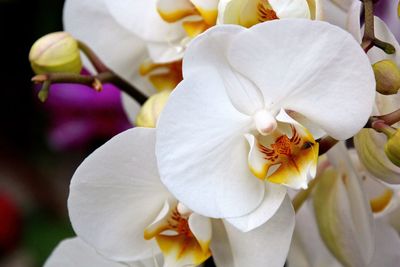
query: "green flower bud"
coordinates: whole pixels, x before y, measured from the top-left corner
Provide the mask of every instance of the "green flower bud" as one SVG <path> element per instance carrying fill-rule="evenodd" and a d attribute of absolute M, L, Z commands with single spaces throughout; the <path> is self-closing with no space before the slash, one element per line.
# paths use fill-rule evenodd
<path fill-rule="evenodd" d="M 63 32 L 54 32 L 46 35 L 37 40 L 32 46 L 29 54 L 29 58 L 33 71 L 37 74 L 61 72 L 80 73 L 82 65 L 78 43 L 69 33 Z"/>
<path fill-rule="evenodd" d="M 362 129 L 354 138 L 354 144 L 360 159 L 363 164 L 367 170 L 377 178 L 389 184 L 399 184 L 400 168 L 396 167 L 386 155 L 384 149 L 387 141 L 387 137 L 382 133 L 378 133 L 372 129 Z"/>
<path fill-rule="evenodd" d="M 361 184 L 361 178 L 353 166 L 346 147 L 343 143 L 339 143 L 328 152 L 328 158 L 331 165 L 325 169 L 319 174 L 318 181 L 314 189 L 313 203 L 318 228 L 322 239 L 329 250 L 343 266 L 368 266 L 372 258 L 374 247 L 373 218 L 369 202 L 366 198 L 366 193 Z"/>
<path fill-rule="evenodd" d="M 160 92 L 151 96 L 144 104 L 138 114 L 135 122 L 136 126 L 144 127 L 155 128 L 159 116 L 166 104 L 168 99 L 171 92 L 171 90 L 164 90 Z"/>
<path fill-rule="evenodd" d="M 374 71 L 376 82 L 376 90 L 380 93 L 384 95 L 389 95 L 397 93 L 400 87 L 400 70 L 396 64 L 391 60 L 383 60 L 376 63 L 372 66 Z"/>
<path fill-rule="evenodd" d="M 400 167 L 400 130 L 398 129 L 389 137 L 384 149 L 385 151 L 385 153 L 392 163 L 399 167 Z"/>

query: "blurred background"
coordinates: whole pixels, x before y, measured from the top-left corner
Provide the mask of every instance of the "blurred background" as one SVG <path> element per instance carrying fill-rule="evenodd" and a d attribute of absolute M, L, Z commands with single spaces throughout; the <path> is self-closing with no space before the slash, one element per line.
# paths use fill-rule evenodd
<path fill-rule="evenodd" d="M 60 240 L 74 235 L 68 219 L 66 202 L 68 194 L 69 181 L 80 162 L 96 148 L 117 133 L 127 128 L 129 124 L 120 105 L 119 93 L 116 89 L 108 86 L 101 95 L 87 88 L 70 85 L 59 85 L 52 89 L 48 101 L 44 104 L 37 99 L 37 90 L 30 81 L 33 75 L 28 59 L 29 50 L 34 41 L 45 34 L 62 30 L 62 11 L 64 0 L 0 0 L 1 67 L 0 112 L 0 267 L 27 267 L 42 266 L 45 260 Z"/>

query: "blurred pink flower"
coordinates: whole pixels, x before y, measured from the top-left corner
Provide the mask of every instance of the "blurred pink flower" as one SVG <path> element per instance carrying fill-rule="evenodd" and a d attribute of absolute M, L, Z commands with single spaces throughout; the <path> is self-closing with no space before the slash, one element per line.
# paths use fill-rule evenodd
<path fill-rule="evenodd" d="M 390 0 L 380 0 L 376 5 L 376 11 L 375 15 L 381 18 L 388 25 L 390 29 L 393 33 L 398 41 L 400 41 L 400 20 L 397 13 L 397 9 L 398 1 Z"/>
<path fill-rule="evenodd" d="M 94 142 L 101 140 L 105 140 L 133 126 L 129 122 L 123 110 L 120 95 L 120 91 L 114 86 L 110 84 L 103 85 L 103 90 L 99 93 L 83 85 L 73 84 L 56 84 L 52 85 L 49 97 L 44 105 L 49 117 L 50 121 L 48 136 L 48 141 L 51 147 L 57 150 L 75 149 L 88 146 Z"/>

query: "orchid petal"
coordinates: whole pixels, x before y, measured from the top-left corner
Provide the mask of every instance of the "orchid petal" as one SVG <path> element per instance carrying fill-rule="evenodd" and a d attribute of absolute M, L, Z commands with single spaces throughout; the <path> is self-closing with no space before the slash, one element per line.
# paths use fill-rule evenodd
<path fill-rule="evenodd" d="M 74 267 L 78 266 L 93 267 L 148 267 L 154 267 L 154 263 L 158 258 L 153 258 L 146 259 L 139 261 L 124 263 L 113 261 L 106 259 L 97 253 L 94 248 L 91 247 L 79 238 L 70 238 L 64 240 L 58 244 L 49 257 L 45 263 L 43 267 Z"/>
<path fill-rule="evenodd" d="M 263 93 L 266 105 L 272 108 L 281 107 L 295 111 L 305 116 L 336 139 L 345 139 L 350 137 L 363 127 L 370 116 L 375 95 L 375 79 L 369 61 L 361 47 L 350 34 L 326 23 L 307 20 L 297 20 L 288 19 L 261 24 L 258 24 L 247 31 L 242 31 L 235 36 L 227 50 L 228 60 L 237 71 L 255 83 Z"/>
<path fill-rule="evenodd" d="M 289 198 L 287 196 L 279 209 L 271 219 L 261 226 L 249 232 L 244 233 L 232 226 L 228 223 L 224 223 L 226 232 L 223 232 L 221 226 L 214 230 L 213 239 L 211 245 L 213 256 L 217 266 L 222 267 L 262 266 L 275 267 L 282 267 L 285 263 L 291 240 L 294 227 L 294 212 Z"/>
<path fill-rule="evenodd" d="M 212 227 L 210 218 L 205 217 L 200 215 L 196 213 L 192 213 L 194 214 L 191 214 L 188 221 L 189 227 L 191 231 L 200 245 L 203 252 L 207 252 L 209 250 L 209 246 L 212 236 Z"/>
<path fill-rule="evenodd" d="M 325 246 L 319 234 L 315 219 L 315 215 L 309 205 L 303 205 L 301 209 L 296 213 L 296 225 L 291 250 L 288 259 L 288 267 L 318 267 L 322 266 L 331 267 L 338 267 L 342 266 L 332 255 Z M 379 267 L 383 266 L 392 267 L 396 267 L 400 259 L 400 255 L 399 251 L 400 247 L 400 239 L 397 232 L 386 222 L 380 219 L 375 221 L 375 250 L 372 257 L 372 261 L 366 266 L 371 267 Z M 307 262 L 304 266 L 299 263 L 301 259 Z"/>
<path fill-rule="evenodd" d="M 399 265 L 400 259 L 400 241 L 399 234 L 386 222 L 382 220 L 378 220 L 375 225 L 375 242 L 376 246 L 375 252 L 369 267 L 379 267 L 383 266 L 388 267 L 395 267 Z"/>
<path fill-rule="evenodd" d="M 353 35 L 357 42 L 361 44 L 362 40 L 361 23 L 360 17 L 363 6 L 361 1 L 354 1 L 350 8 L 348 12 L 347 27 L 348 31 Z"/>
<path fill-rule="evenodd" d="M 82 266 L 89 267 L 122 267 L 127 265 L 116 262 L 111 261 L 104 258 L 100 255 L 91 247 L 79 238 L 72 238 L 70 239 L 66 239 L 59 243 L 47 260 L 44 265 L 44 267 L 61 267 L 59 266 L 68 267 Z"/>
<path fill-rule="evenodd" d="M 140 109 L 140 105 L 128 95 L 126 93 L 122 93 L 121 96 L 122 105 L 126 114 L 128 118 L 130 123 L 133 124 L 136 120 L 137 114 L 139 113 Z"/>
<path fill-rule="evenodd" d="M 219 75 L 211 69 L 198 72 L 196 77 L 184 79 L 172 93 L 169 100 L 160 117 L 158 122 L 156 151 L 159 169 L 162 181 L 176 198 L 192 210 L 202 215 L 210 217 L 231 217 L 245 215 L 258 206 L 263 198 L 264 192 L 263 182 L 255 178 L 248 169 L 246 156 L 247 146 L 244 136 L 245 130 L 252 121 L 250 117 L 245 116 L 233 107 L 225 91 L 225 86 Z"/>
<path fill-rule="evenodd" d="M 189 0 L 157 0 L 157 10 L 163 19 L 167 22 L 175 22 L 187 16 L 196 14 L 195 13 L 195 7 L 193 6 Z M 150 2 L 152 1 L 147 1 Z"/>
<path fill-rule="evenodd" d="M 144 230 L 156 217 L 166 200 L 172 197 L 160 182 L 154 155 L 155 130 L 147 128 L 135 128 L 126 131 L 113 138 L 85 159 L 72 178 L 68 203 L 70 218 L 75 232 L 84 240 L 93 246 L 101 254 L 118 261 L 135 261 L 151 256 L 159 250 L 154 241 L 146 241 L 143 237 Z"/>
<path fill-rule="evenodd" d="M 196 38 L 196 41 L 191 43 L 190 48 L 186 50 L 183 66 L 184 77 L 188 77 L 192 75 L 197 75 L 198 72 L 205 72 L 202 67 L 212 65 L 223 80 L 225 89 L 231 101 L 237 110 L 247 115 L 251 115 L 256 111 L 264 107 L 264 104 L 261 91 L 249 80 L 238 73 L 229 68 L 226 57 L 226 48 L 230 43 L 234 35 L 244 30 L 244 28 L 234 25 L 226 25 L 223 27 L 215 27 L 212 31 L 208 31 Z"/>
<path fill-rule="evenodd" d="M 137 36 L 128 31 L 119 25 L 112 17 L 103 1 L 79 0 L 69 0 L 65 2 L 63 18 L 64 26 L 65 30 L 69 32 L 76 38 L 84 42 L 94 50 L 108 67 L 125 79 L 136 86 L 139 90 L 148 95 L 154 93 L 152 86 L 141 77 L 138 70 L 140 63 L 147 58 L 146 48 L 144 42 Z M 85 66 L 90 67 L 87 60 Z"/>
<path fill-rule="evenodd" d="M 180 23 L 169 23 L 165 22 L 157 11 L 157 0 L 136 1 L 126 0 L 103 0 L 107 6 L 114 19 L 121 25 L 129 31 L 147 41 L 154 42 L 171 42 L 182 39 L 185 35 Z"/>
<path fill-rule="evenodd" d="M 347 20 L 348 8 L 341 8 L 337 3 L 336 5 L 335 0 L 320 0 L 322 4 L 323 2 L 322 11 L 322 18 L 323 20 L 332 24 L 340 27 L 343 29 L 347 30 L 347 26 L 346 24 Z M 352 1 L 354 0 L 349 0 Z"/>
<path fill-rule="evenodd" d="M 218 4 L 219 0 L 190 0 L 196 7 L 196 8 L 202 17 L 208 25 L 214 25 L 216 22 L 216 20 L 218 12 Z"/>
<path fill-rule="evenodd" d="M 306 0 L 270 0 L 268 1 L 279 18 L 303 18 L 308 19 L 311 17 L 310 10 L 309 6 Z"/>
<path fill-rule="evenodd" d="M 267 182 L 265 184 L 265 191 L 264 198 L 261 204 L 255 210 L 248 214 L 244 216 L 240 217 L 229 218 L 225 218 L 226 221 L 237 228 L 243 232 L 247 232 L 259 227 L 273 217 L 282 204 L 285 198 L 287 190 L 284 186 Z"/>
<path fill-rule="evenodd" d="M 315 190 L 314 201 L 314 206 L 320 233 L 327 246 L 330 250 L 344 265 L 355 266 L 367 266 L 371 260 L 374 249 L 374 244 L 373 219 L 369 204 L 366 199 L 362 188 L 360 179 L 353 167 L 345 145 L 341 142 L 328 152 L 328 157 L 330 161 L 337 169 L 330 168 L 323 172 L 319 182 Z"/>
<path fill-rule="evenodd" d="M 326 247 L 319 233 L 314 211 L 310 202 L 305 202 L 302 206 L 296 213 L 296 223 L 291 246 L 288 258 L 288 267 L 318 267 L 322 266 L 327 267 L 343 267 Z M 301 263 L 303 262 L 307 262 L 303 265 Z"/>

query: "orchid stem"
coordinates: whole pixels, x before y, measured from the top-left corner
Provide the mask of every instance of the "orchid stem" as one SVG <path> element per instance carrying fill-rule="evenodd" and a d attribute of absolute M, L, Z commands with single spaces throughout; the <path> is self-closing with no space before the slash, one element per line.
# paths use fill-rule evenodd
<path fill-rule="evenodd" d="M 111 71 L 107 71 L 98 74 L 94 76 L 88 75 L 83 75 L 71 73 L 53 73 L 36 75 L 31 80 L 36 83 L 43 83 L 43 86 L 48 84 L 48 82 L 53 83 L 72 83 L 86 85 L 98 91 L 102 91 L 102 84 L 107 83 L 112 83 L 116 85 L 120 90 L 126 93 L 136 100 L 139 104 L 143 104 L 147 100 L 147 96 L 146 96 L 134 87 Z"/>
<path fill-rule="evenodd" d="M 389 43 L 382 41 L 375 37 L 374 20 L 374 1 L 372 0 L 363 0 L 364 6 L 365 29 L 364 34 L 361 45 L 365 52 L 368 52 L 373 46 L 377 47 L 381 49 L 386 53 L 389 54 L 393 54 L 395 53 L 395 49 L 393 45 Z"/>
<path fill-rule="evenodd" d="M 85 54 L 91 63 L 98 73 L 108 72 L 109 70 L 108 68 L 100 59 L 94 52 L 91 48 L 81 41 L 78 40 L 78 46 L 81 51 Z"/>
<path fill-rule="evenodd" d="M 337 144 L 338 140 L 335 139 L 330 136 L 325 136 L 318 141 L 319 145 L 319 155 L 323 155 L 324 154 L 329 150 L 335 145 Z"/>
<path fill-rule="evenodd" d="M 97 75 L 83 75 L 72 73 L 50 73 L 37 75 L 32 78 L 32 81 L 36 83 L 42 83 L 42 88 L 39 93 L 39 98 L 43 103 L 47 98 L 50 85 L 54 83 L 72 83 L 86 85 L 100 92 L 104 83 L 111 83 L 117 86 L 119 89 L 127 94 L 137 101 L 141 105 L 145 103 L 148 97 L 142 93 L 136 88 L 112 71 L 106 66 L 90 47 L 81 41 L 78 40 L 78 48 L 84 53 L 98 73 Z"/>

